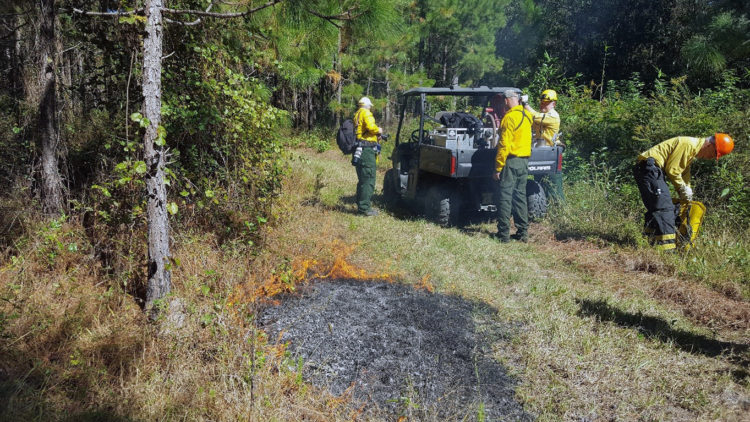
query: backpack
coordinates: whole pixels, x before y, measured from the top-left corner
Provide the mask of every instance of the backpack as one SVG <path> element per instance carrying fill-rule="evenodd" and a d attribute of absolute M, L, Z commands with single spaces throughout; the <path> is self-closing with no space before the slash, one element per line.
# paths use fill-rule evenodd
<path fill-rule="evenodd" d="M 342 123 L 337 133 L 336 139 L 338 146 L 342 152 L 342 153 L 346 155 L 351 154 L 355 151 L 357 144 L 354 128 L 354 123 L 352 119 L 345 119 Z"/>
<path fill-rule="evenodd" d="M 451 113 L 446 113 L 440 117 L 440 123 L 447 127 L 454 128 L 466 128 L 469 136 L 482 133 L 483 129 L 483 124 L 481 120 L 471 114 L 462 112 L 455 112 Z"/>

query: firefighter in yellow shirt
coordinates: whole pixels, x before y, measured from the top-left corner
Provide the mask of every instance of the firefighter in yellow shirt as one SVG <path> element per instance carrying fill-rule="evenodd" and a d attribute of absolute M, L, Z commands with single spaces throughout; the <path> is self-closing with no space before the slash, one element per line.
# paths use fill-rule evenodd
<path fill-rule="evenodd" d="M 383 130 L 376 125 L 374 117 L 371 111 L 372 103 L 368 97 L 362 97 L 358 102 L 359 109 L 355 114 L 353 119 L 358 147 L 354 154 L 352 163 L 356 168 L 358 179 L 356 194 L 356 201 L 359 215 L 372 216 L 378 215 L 378 211 L 372 207 L 371 200 L 375 188 L 376 172 L 376 162 L 380 149 L 379 140 Z"/>
<path fill-rule="evenodd" d="M 530 112 L 533 118 L 532 133 L 533 138 L 532 147 L 563 145 L 559 138 L 561 118 L 555 109 L 557 100 L 557 92 L 551 89 L 548 89 L 543 91 L 540 97 L 540 111 L 538 112 L 529 106 L 527 102 L 527 96 L 522 96 L 522 103 L 526 111 Z M 541 184 L 551 200 L 561 203 L 565 201 L 563 190 L 562 173 L 556 173 L 549 175 L 535 175 L 534 179 Z"/>
<path fill-rule="evenodd" d="M 512 236 L 514 240 L 527 242 L 528 212 L 526 194 L 526 187 L 528 171 L 528 162 L 531 152 L 531 116 L 520 103 L 520 93 L 514 90 L 507 90 L 503 93 L 506 113 L 501 121 L 500 128 L 501 132 L 496 159 L 496 165 L 494 179 L 499 181 L 498 198 L 498 218 L 497 223 L 498 231 L 496 237 L 502 242 L 508 242 L 511 238 L 509 234 L 510 226 L 510 218 L 512 213 L 517 232 Z"/>
<path fill-rule="evenodd" d="M 537 112 L 526 103 L 522 101 L 524 105 L 525 110 L 531 113 L 533 120 L 532 130 L 533 142 L 533 147 L 546 146 L 552 146 L 561 144 L 558 140 L 561 119 L 558 113 L 555 109 L 557 98 L 556 91 L 549 89 L 543 91 L 540 97 L 540 111 Z"/>
<path fill-rule="evenodd" d="M 674 207 L 666 180 L 668 176 L 678 193 L 681 202 L 692 201 L 693 192 L 690 186 L 690 165 L 695 158 L 706 159 L 717 159 L 731 152 L 735 146 L 731 137 L 724 133 L 717 133 L 705 138 L 686 137 L 684 136 L 672 138 L 658 144 L 639 155 L 633 173 L 646 209 L 644 225 L 644 231 L 649 237 L 650 243 L 663 250 L 671 250 L 675 248 L 675 216 Z"/>

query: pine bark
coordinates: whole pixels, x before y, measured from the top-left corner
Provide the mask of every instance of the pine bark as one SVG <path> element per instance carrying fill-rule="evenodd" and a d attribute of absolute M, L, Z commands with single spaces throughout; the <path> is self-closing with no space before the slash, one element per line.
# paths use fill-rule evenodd
<path fill-rule="evenodd" d="M 55 53 L 57 43 L 55 28 L 55 0 L 39 0 L 40 12 L 40 76 L 41 96 L 39 106 L 39 116 L 37 128 L 40 149 L 41 185 L 41 191 L 42 211 L 49 216 L 53 216 L 61 214 L 63 210 L 63 184 L 59 169 L 58 152 L 59 136 L 57 120 L 57 100 L 56 96 Z"/>
<path fill-rule="evenodd" d="M 390 97 L 391 99 L 391 91 L 389 74 L 392 64 L 386 62 L 385 69 L 385 82 L 386 100 L 384 118 L 385 125 L 388 126 L 390 125 L 392 119 L 391 110 L 390 103 L 391 105 Z"/>
<path fill-rule="evenodd" d="M 337 103 L 340 109 L 341 105 L 342 95 L 342 91 L 343 79 L 341 62 L 342 46 L 342 37 L 341 30 L 340 27 L 338 31 L 337 52 L 335 62 L 335 70 L 338 74 L 340 78 L 336 87 L 336 95 Z M 335 127 L 339 127 L 340 125 L 342 113 L 338 110 L 335 117 Z"/>
<path fill-rule="evenodd" d="M 145 308 L 154 317 L 158 311 L 154 306 L 155 302 L 169 293 L 171 289 L 171 273 L 169 269 L 170 256 L 169 243 L 169 227 L 165 179 L 166 152 L 164 147 L 156 144 L 161 117 L 161 89 L 163 26 L 162 12 L 163 0 L 148 0 L 146 4 L 147 15 L 146 36 L 144 40 L 143 62 L 143 116 L 150 121 L 144 135 L 144 159 L 148 169 L 146 174 L 148 234 L 148 279 Z"/>

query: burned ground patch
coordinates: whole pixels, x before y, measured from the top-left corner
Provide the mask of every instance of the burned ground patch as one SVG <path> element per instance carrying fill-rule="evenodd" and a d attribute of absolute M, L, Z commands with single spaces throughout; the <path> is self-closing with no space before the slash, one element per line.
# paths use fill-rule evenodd
<path fill-rule="evenodd" d="M 326 388 L 337 396 L 348 392 L 369 417 L 393 419 L 395 415 L 409 415 L 419 419 L 442 420 L 494 420 L 525 421 L 533 419 L 515 400 L 514 383 L 505 370 L 491 355 L 491 342 L 507 340 L 510 327 L 504 327 L 492 319 L 493 311 L 486 305 L 470 302 L 457 297 L 435 294 L 398 284 L 341 280 L 332 282 L 319 282 L 305 286 L 296 294 L 284 298 L 280 305 L 265 308 L 259 316 L 260 322 L 273 339 L 280 335 L 281 341 L 290 343 L 290 350 L 304 361 L 303 374 L 312 383 Z"/>

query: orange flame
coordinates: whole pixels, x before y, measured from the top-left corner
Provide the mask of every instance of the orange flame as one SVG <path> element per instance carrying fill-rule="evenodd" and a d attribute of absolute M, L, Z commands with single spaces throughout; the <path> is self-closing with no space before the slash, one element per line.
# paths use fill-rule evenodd
<path fill-rule="evenodd" d="M 370 273 L 349 263 L 348 259 L 358 245 L 349 245 L 339 240 L 334 240 L 329 246 L 334 258 L 322 262 L 315 259 L 309 259 L 295 258 L 291 263 L 288 269 L 277 270 L 264 281 L 259 284 L 250 281 L 241 287 L 242 292 L 236 292 L 230 302 L 242 302 L 242 296 L 251 303 L 261 300 L 268 300 L 280 294 L 293 292 L 297 285 L 303 284 L 311 279 L 335 279 L 342 278 L 360 280 L 393 282 L 393 276 L 385 272 L 375 273 Z M 427 289 L 427 282 L 424 278 L 420 286 Z"/>
<path fill-rule="evenodd" d="M 432 275 L 428 274 L 427 273 L 415 286 L 416 289 L 423 289 L 430 293 L 434 293 L 434 285 L 429 281 Z"/>

